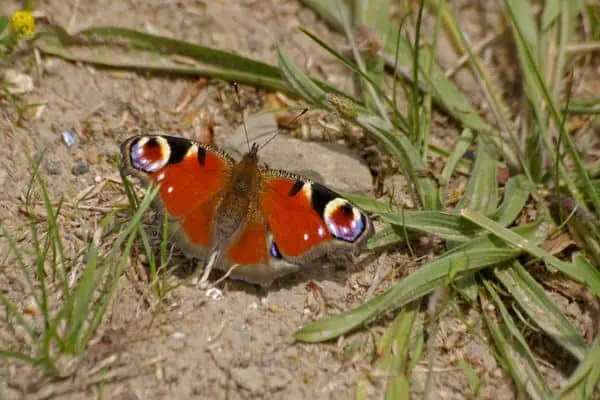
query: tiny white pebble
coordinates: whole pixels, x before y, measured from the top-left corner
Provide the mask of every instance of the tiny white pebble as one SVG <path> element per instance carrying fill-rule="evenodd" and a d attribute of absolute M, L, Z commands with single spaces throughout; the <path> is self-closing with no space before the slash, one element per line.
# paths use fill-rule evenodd
<path fill-rule="evenodd" d="M 213 300 L 218 300 L 222 298 L 223 296 L 223 294 L 221 290 L 217 288 L 214 287 L 209 289 L 206 292 L 206 296 L 212 299 Z"/>
<path fill-rule="evenodd" d="M 99 176 L 95 176 L 94 179 L 94 180 L 96 183 L 100 183 L 102 180 L 103 179 Z"/>
<path fill-rule="evenodd" d="M 180 340 L 185 338 L 185 333 L 178 331 L 176 332 L 174 332 L 172 336 L 173 336 L 174 339 Z"/>

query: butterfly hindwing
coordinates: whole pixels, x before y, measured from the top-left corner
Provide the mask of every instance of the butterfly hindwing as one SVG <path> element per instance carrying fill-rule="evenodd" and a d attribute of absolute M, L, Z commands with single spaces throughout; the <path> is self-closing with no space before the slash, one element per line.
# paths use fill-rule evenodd
<path fill-rule="evenodd" d="M 146 182 L 153 182 L 160 185 L 160 191 L 157 200 L 158 205 L 177 224 L 178 236 L 182 236 L 189 252 L 195 246 L 204 248 L 208 246 L 211 223 L 218 203 L 218 199 L 227 183 L 231 172 L 233 161 L 229 156 L 209 146 L 194 142 L 181 137 L 158 135 L 160 136 L 135 136 L 124 142 L 121 148 L 124 164 L 123 173 L 135 175 Z"/>

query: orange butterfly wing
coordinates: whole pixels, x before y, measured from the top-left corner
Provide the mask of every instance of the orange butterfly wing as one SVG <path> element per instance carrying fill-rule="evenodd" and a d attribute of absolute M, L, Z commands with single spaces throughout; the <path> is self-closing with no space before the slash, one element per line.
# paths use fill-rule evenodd
<path fill-rule="evenodd" d="M 143 179 L 160 185 L 158 202 L 168 215 L 177 218 L 187 239 L 191 244 L 204 248 L 209 245 L 211 224 L 216 208 L 216 204 L 229 178 L 233 162 L 228 156 L 209 146 L 193 142 L 184 138 L 169 136 L 138 136 L 128 139 L 122 146 L 122 150 L 125 172 L 131 173 Z"/>
<path fill-rule="evenodd" d="M 360 246 L 372 234 L 373 230 L 370 220 L 357 208 L 337 193 L 322 185 L 308 181 L 283 171 L 269 171 L 265 175 L 262 183 L 260 205 L 273 239 L 271 250 L 272 255 L 279 253 L 281 257 L 300 264 L 310 262 L 336 248 L 351 248 Z"/>

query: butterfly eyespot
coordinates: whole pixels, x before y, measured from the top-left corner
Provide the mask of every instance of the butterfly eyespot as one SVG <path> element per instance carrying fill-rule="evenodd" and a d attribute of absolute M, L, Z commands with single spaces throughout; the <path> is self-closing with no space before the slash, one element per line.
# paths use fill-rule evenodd
<path fill-rule="evenodd" d="M 354 242 L 362 235 L 366 227 L 366 223 L 365 218 L 359 210 L 346 200 L 340 198 L 336 198 L 327 204 L 324 211 L 324 218 L 327 228 L 332 235 L 337 238 L 349 242 Z"/>
<path fill-rule="evenodd" d="M 136 169 L 149 173 L 157 171 L 166 165 L 169 161 L 171 153 L 170 147 L 167 141 L 161 137 L 143 137 L 132 144 L 130 152 L 131 164 Z"/>

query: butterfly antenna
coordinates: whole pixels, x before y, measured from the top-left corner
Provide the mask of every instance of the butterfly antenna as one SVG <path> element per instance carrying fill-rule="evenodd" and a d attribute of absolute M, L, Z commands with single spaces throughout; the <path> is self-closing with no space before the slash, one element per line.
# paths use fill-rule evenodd
<path fill-rule="evenodd" d="M 233 86 L 236 94 L 237 106 L 239 111 L 241 115 L 243 128 L 246 140 L 247 141 L 248 151 L 252 150 L 251 149 L 249 138 L 248 131 L 245 119 L 244 113 L 242 109 L 241 102 L 241 97 L 239 93 L 239 87 L 236 82 L 232 82 L 232 86 Z"/>
<path fill-rule="evenodd" d="M 269 143 L 279 134 L 280 130 L 276 129 L 272 136 L 263 143 L 258 149 L 259 152 L 262 148 L 263 148 Z M 308 112 L 308 108 L 305 108 L 296 116 L 290 121 L 290 124 L 295 122 L 301 117 Z"/>

